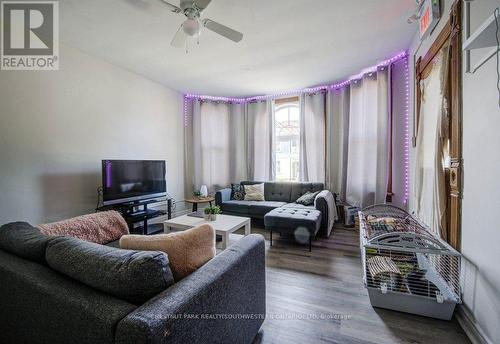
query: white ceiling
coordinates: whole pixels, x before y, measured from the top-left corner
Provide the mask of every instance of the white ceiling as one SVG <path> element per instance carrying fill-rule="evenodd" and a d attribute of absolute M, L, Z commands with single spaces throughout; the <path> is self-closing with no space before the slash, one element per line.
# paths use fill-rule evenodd
<path fill-rule="evenodd" d="M 213 0 L 203 15 L 244 33 L 243 39 L 238 45 L 207 30 L 203 31 L 199 47 L 193 40 L 188 54 L 182 49 L 170 47 L 170 41 L 185 17 L 171 12 L 158 0 L 62 0 L 60 4 L 60 38 L 62 42 L 144 76 L 179 91 L 222 96 L 247 96 L 265 94 L 317 85 L 342 79 L 409 47 L 417 27 L 406 23 L 406 19 L 415 9 L 415 0 Z M 178 6 L 179 0 L 170 0 Z"/>

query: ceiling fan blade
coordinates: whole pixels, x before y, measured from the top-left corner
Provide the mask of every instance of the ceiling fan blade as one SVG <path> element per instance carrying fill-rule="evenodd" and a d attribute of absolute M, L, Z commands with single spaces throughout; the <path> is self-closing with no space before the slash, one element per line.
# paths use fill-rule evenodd
<path fill-rule="evenodd" d="M 171 46 L 176 47 L 182 47 L 186 44 L 187 38 L 187 36 L 184 31 L 181 25 L 176 33 L 173 38 L 171 42 Z"/>
<path fill-rule="evenodd" d="M 178 13 L 182 12 L 181 8 L 179 8 L 179 7 L 172 4 L 164 0 L 159 0 L 169 7 L 172 12 Z"/>
<path fill-rule="evenodd" d="M 203 19 L 202 24 L 203 22 L 203 26 L 214 32 L 227 38 L 235 42 L 239 42 L 243 39 L 243 34 L 228 27 L 209 19 Z"/>
<path fill-rule="evenodd" d="M 194 2 L 196 6 L 199 10 L 203 10 L 210 4 L 212 0 L 195 0 Z"/>

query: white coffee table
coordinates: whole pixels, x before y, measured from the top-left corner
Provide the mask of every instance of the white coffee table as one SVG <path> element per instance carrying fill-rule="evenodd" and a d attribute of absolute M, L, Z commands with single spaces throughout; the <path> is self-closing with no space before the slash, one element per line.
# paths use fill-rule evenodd
<path fill-rule="evenodd" d="M 202 218 L 189 216 L 185 215 L 168 220 L 164 222 L 164 230 L 167 231 L 171 228 L 175 228 L 183 230 L 195 227 L 204 224 L 209 224 L 214 228 L 217 234 L 222 236 L 222 249 L 226 249 L 229 244 L 229 240 L 230 234 L 243 227 L 245 228 L 245 236 L 251 234 L 251 218 L 219 214 L 215 221 L 207 221 Z"/>

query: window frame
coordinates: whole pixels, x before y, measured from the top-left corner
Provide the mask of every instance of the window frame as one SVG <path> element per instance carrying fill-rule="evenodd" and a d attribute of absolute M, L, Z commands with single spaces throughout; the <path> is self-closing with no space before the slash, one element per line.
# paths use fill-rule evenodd
<path fill-rule="evenodd" d="M 295 173 L 291 170 L 296 164 L 293 163 L 297 160 L 292 157 L 298 154 L 298 166 L 300 166 L 300 106 L 299 97 L 290 97 L 286 98 L 275 99 L 275 108 L 274 113 L 275 115 L 273 119 L 274 123 L 274 134 L 276 142 L 274 149 L 275 166 L 278 166 L 278 154 L 284 155 L 288 155 L 288 164 L 290 168 L 289 178 L 285 180 L 278 178 L 278 170 L 276 167 L 276 181 L 291 182 L 299 181 L 300 175 L 300 170 Z M 297 144 L 294 144 L 295 139 L 291 138 L 288 142 L 289 149 L 286 153 L 279 151 L 280 143 L 278 139 L 279 135 L 278 134 L 276 114 L 281 111 L 288 109 L 288 123 L 292 123 L 290 109 L 297 109 L 299 114 L 297 129 L 298 129 L 298 140 Z M 297 152 L 294 152 L 293 147 L 298 146 Z M 285 167 L 280 162 L 281 170 Z M 290 137 L 294 137 L 296 135 L 290 135 Z M 295 174 L 297 178 L 293 178 Z"/>

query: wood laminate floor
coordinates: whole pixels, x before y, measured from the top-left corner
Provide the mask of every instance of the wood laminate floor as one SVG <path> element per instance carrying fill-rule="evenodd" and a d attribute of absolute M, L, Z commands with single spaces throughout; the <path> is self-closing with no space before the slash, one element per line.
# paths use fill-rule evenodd
<path fill-rule="evenodd" d="M 373 308 L 370 304 L 367 292 L 362 283 L 362 268 L 360 262 L 358 235 L 353 229 L 336 228 L 330 238 L 313 241 L 313 251 L 309 253 L 307 245 L 302 246 L 273 234 L 273 247 L 269 247 L 269 233 L 255 225 L 251 232 L 263 234 L 266 238 L 267 292 L 267 317 L 259 334 L 253 343 L 358 343 L 362 344 L 375 343 L 427 343 L 452 344 L 471 343 L 455 319 L 449 322 L 382 309 Z M 322 319 L 314 318 L 322 315 L 328 318 Z"/>

